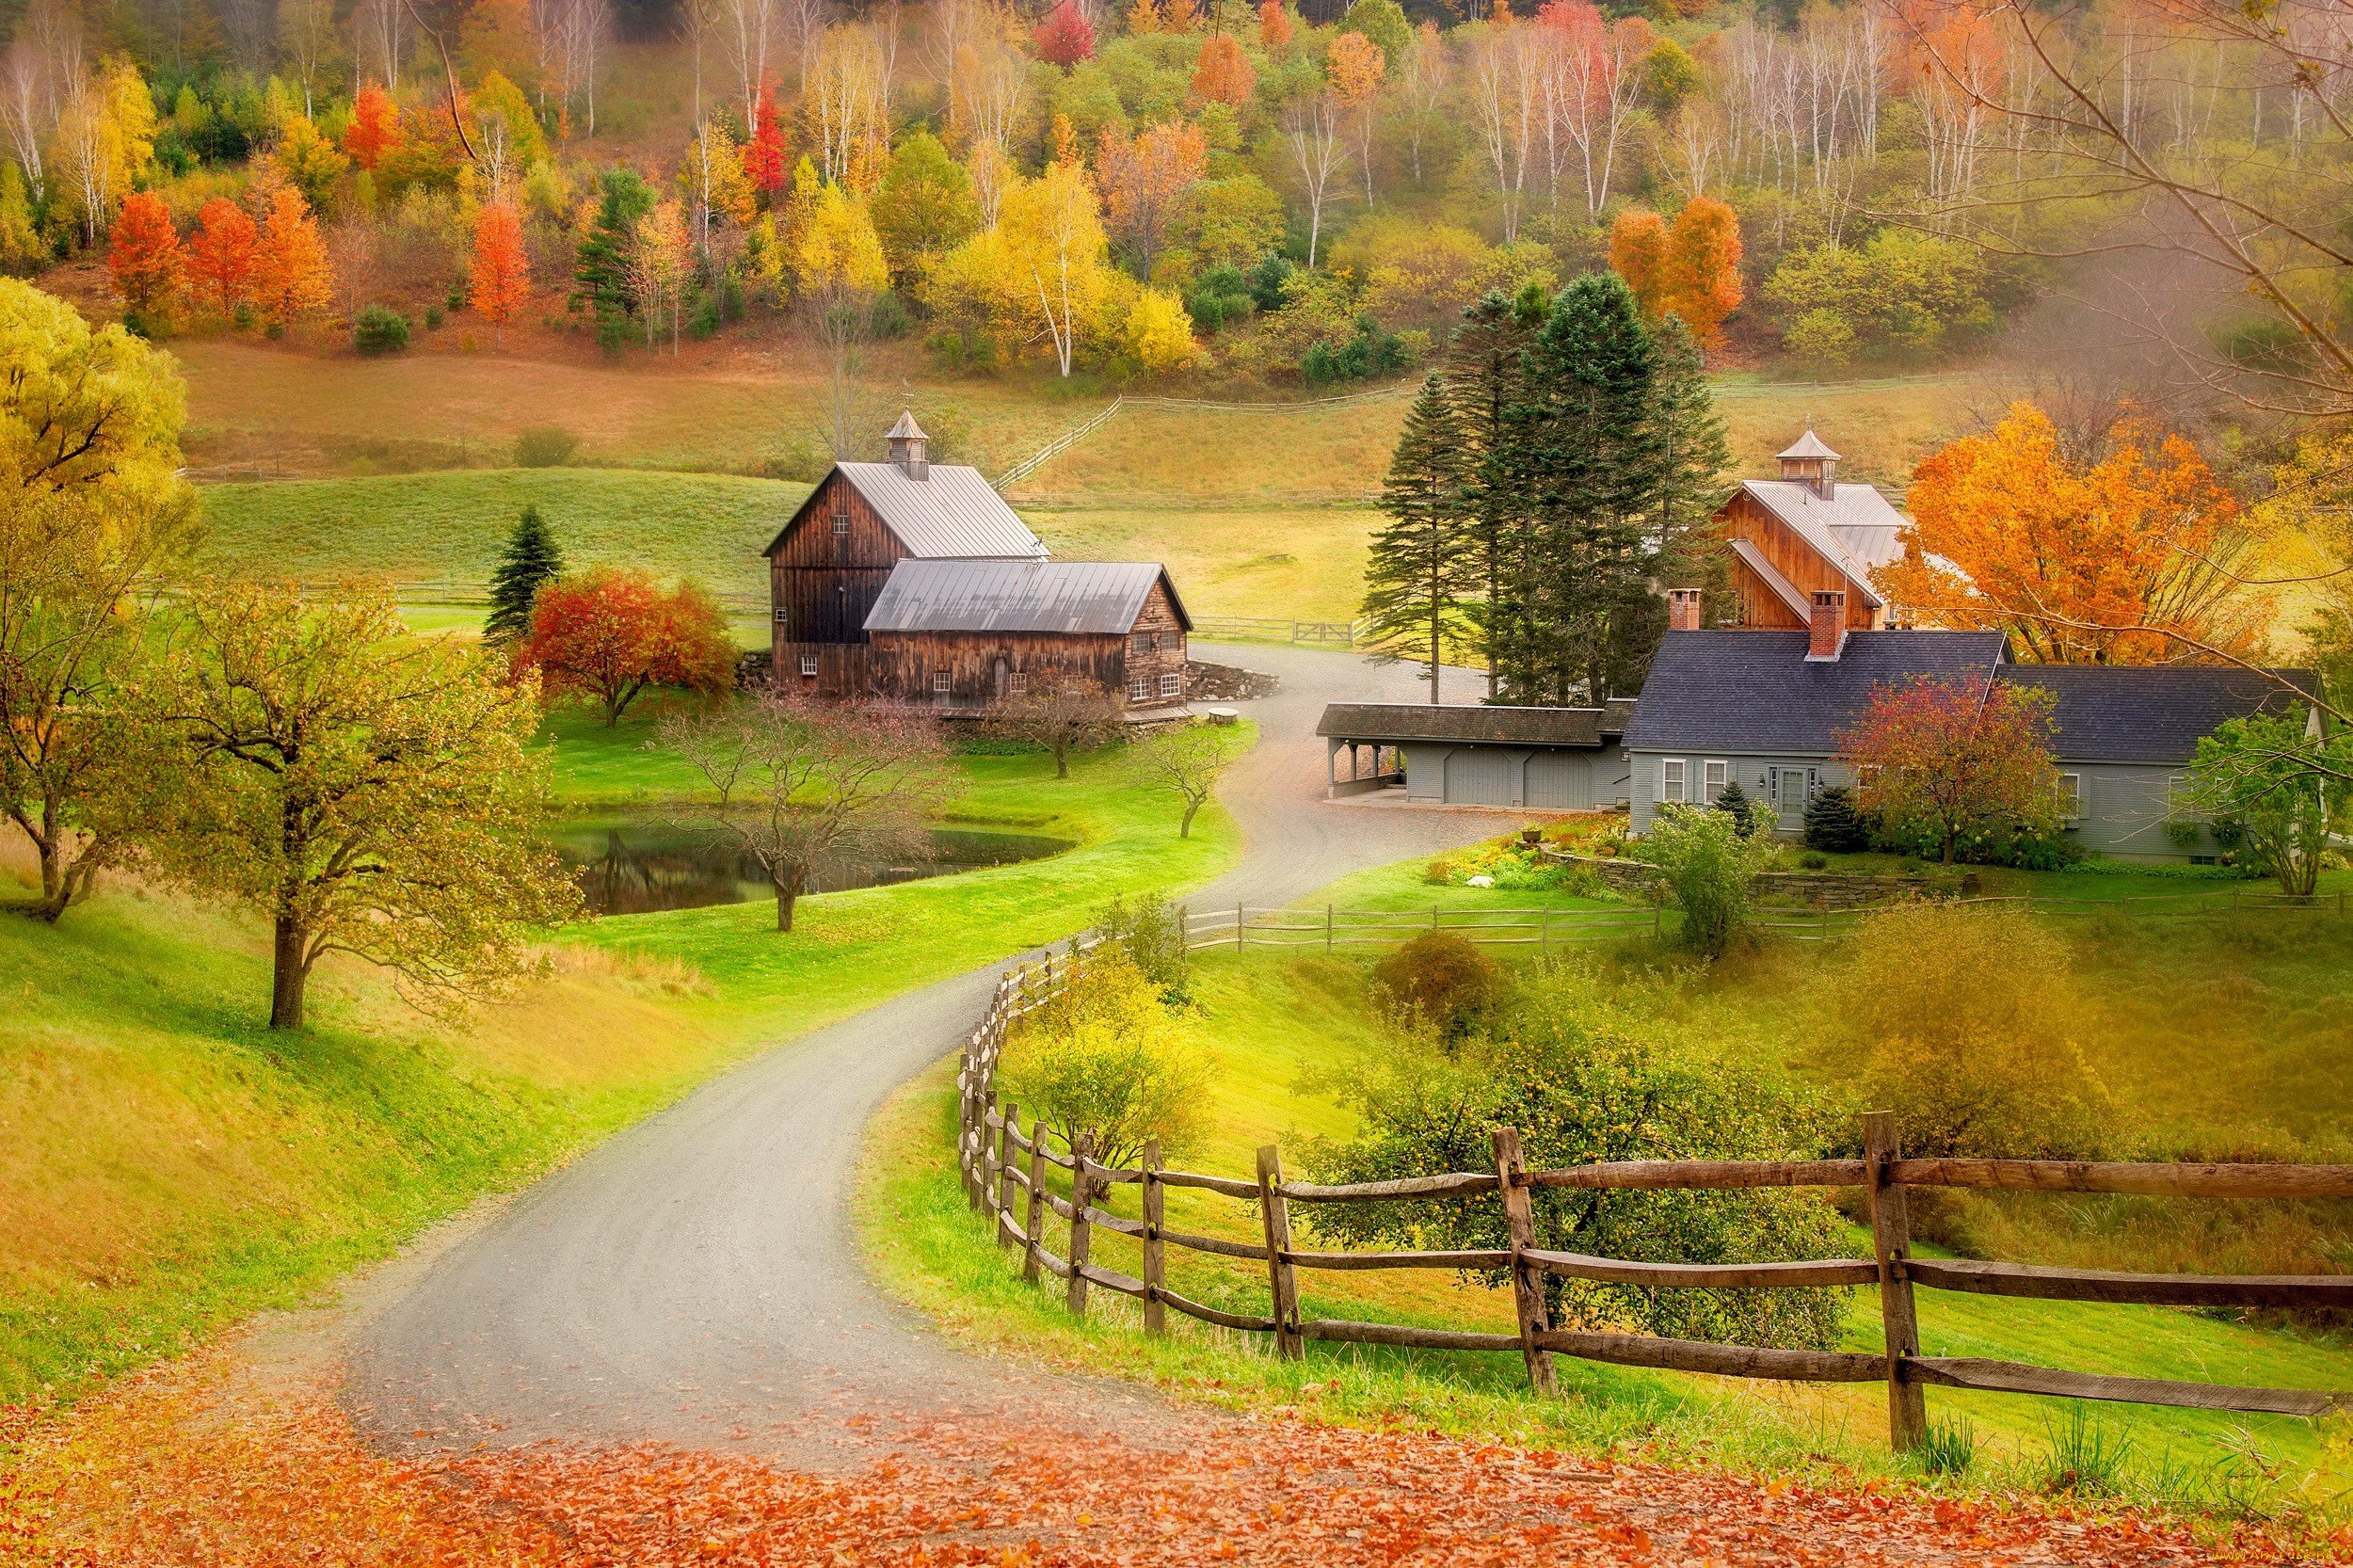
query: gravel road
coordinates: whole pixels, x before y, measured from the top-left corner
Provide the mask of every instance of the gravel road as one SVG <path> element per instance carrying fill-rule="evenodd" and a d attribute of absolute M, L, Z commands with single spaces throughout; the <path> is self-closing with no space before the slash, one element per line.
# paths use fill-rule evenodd
<path fill-rule="evenodd" d="M 378 1440 L 440 1448 L 562 1439 L 600 1444 L 652 1440 L 745 1448 L 802 1465 L 870 1458 L 877 1423 L 971 1416 L 1001 1420 L 1067 1402 L 1075 1379 L 959 1350 L 875 1289 L 858 1260 L 849 1210 L 851 1174 L 863 1126 L 893 1090 L 954 1048 L 994 986 L 994 967 L 935 984 L 759 1058 L 618 1136 L 382 1276 L 355 1328 L 345 1400 Z M 1262 728 L 1261 744 L 1229 772 L 1220 795 L 1245 829 L 1242 867 L 1191 898 L 1197 904 L 1276 905 L 1353 871 L 1467 841 L 1497 830 L 1493 814 L 1325 805 L 1322 745 L 1312 727 L 1327 700 L 1420 697 L 1411 668 L 1306 649 L 1203 649 L 1201 654 L 1280 674 L 1281 693 L 1246 708 Z M 1150 1395 L 1097 1382 L 1084 1403 L 1134 1437 Z"/>

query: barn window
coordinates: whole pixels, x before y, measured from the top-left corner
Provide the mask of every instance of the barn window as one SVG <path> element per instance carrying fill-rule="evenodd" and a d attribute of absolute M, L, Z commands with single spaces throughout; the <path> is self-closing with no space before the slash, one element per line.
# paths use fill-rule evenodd
<path fill-rule="evenodd" d="M 1149 632 L 1140 632 L 1133 634 L 1132 641 L 1133 651 L 1139 653 L 1149 653 L 1157 650 L 1158 645 L 1157 633 Z"/>
<path fill-rule="evenodd" d="M 1704 762 L 1704 788 L 1705 800 L 1711 804 L 1719 799 L 1728 784 L 1728 762 L 1719 760 L 1710 760 Z"/>
<path fill-rule="evenodd" d="M 1681 759 L 1661 759 L 1659 803 L 1687 803 L 1687 762 Z"/>
<path fill-rule="evenodd" d="M 832 515 L 832 532 L 837 536 L 846 536 L 850 532 L 851 519 L 847 511 L 838 511 Z"/>
<path fill-rule="evenodd" d="M 779 625 L 788 624 L 788 610 L 783 607 L 777 607 L 773 610 L 773 618 L 775 623 Z"/>
<path fill-rule="evenodd" d="M 934 673 L 931 679 L 932 689 L 935 694 L 943 695 L 951 694 L 952 687 L 952 676 L 950 672 L 940 671 Z"/>
<path fill-rule="evenodd" d="M 1008 674 L 1006 680 L 1006 691 L 1012 695 L 1025 694 L 1029 691 L 1030 681 L 1027 672 L 1015 671 Z"/>
<path fill-rule="evenodd" d="M 1160 679 L 1160 695 L 1164 697 L 1181 696 L 1183 688 L 1183 678 L 1180 674 L 1170 673 L 1162 675 Z"/>
<path fill-rule="evenodd" d="M 815 678 L 819 672 L 819 658 L 813 655 L 805 655 L 799 661 L 800 674 L 806 678 Z"/>
<path fill-rule="evenodd" d="M 1128 686 L 1128 696 L 1131 701 L 1141 702 L 1148 699 L 1151 694 L 1151 685 L 1148 678 L 1140 676 L 1130 680 Z"/>

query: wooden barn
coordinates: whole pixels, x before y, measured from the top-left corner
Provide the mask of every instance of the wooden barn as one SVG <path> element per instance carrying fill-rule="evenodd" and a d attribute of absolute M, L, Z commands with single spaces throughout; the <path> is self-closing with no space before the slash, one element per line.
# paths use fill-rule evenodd
<path fill-rule="evenodd" d="M 1731 551 L 1734 598 L 1731 625 L 1749 630 L 1810 630 L 1818 596 L 1838 595 L 1847 631 L 1877 630 L 1889 624 L 1889 606 L 1872 579 L 1876 570 L 1901 557 L 1903 517 L 1873 485 L 1836 480 L 1837 454 L 1810 430 L 1779 456 L 1780 478 L 1746 481 L 1717 514 Z M 1701 610 L 1696 595 L 1671 593 L 1671 623 L 1678 630 L 1698 630 Z"/>
<path fill-rule="evenodd" d="M 888 431 L 886 462 L 838 462 L 769 545 L 775 679 L 829 700 L 926 707 L 964 714 L 983 714 L 1047 672 L 1076 674 L 1103 687 L 1134 717 L 1150 718 L 1185 705 L 1189 616 L 1165 569 L 1157 564 L 1057 562 L 976 469 L 927 461 L 927 437 L 909 412 Z"/>

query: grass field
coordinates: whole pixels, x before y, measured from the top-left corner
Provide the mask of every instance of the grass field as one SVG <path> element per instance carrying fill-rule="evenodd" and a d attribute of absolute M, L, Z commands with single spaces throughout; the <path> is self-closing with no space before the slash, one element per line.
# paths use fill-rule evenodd
<path fill-rule="evenodd" d="M 1095 1317 L 1074 1325 L 1052 1292 L 1017 1284 L 1015 1268 L 966 1209 L 952 1167 L 953 1098 L 936 1076 L 905 1091 L 872 1129 L 859 1202 L 877 1273 L 960 1333 L 1092 1370 L 1144 1377 L 1191 1396 L 1241 1405 L 1298 1407 L 1333 1419 L 1806 1470 L 1907 1474 L 1884 1448 L 1884 1400 L 1874 1387 L 1800 1389 L 1561 1361 L 1565 1400 L 1529 1400 L 1517 1358 L 1311 1345 L 1304 1363 L 1277 1362 L 1257 1340 L 1187 1321 L 1161 1341 L 1142 1336 L 1131 1304 L 1098 1291 Z M 1295 1167 L 1312 1140 L 1353 1130 L 1342 1085 L 1397 1048 L 1376 1025 L 1360 964 L 1345 959 L 1215 953 L 1196 960 L 1193 990 L 1215 1065 L 1208 1130 L 1179 1162 L 1192 1169 L 1247 1175 L 1257 1144 L 1279 1139 Z M 2013 1302 L 1923 1292 L 1923 1338 L 1928 1353 L 1994 1356 L 2112 1372 L 2307 1386 L 2353 1386 L 2353 1348 L 2182 1311 Z M 2122 1496 L 2229 1512 L 2330 1511 L 2353 1473 L 2327 1432 L 2295 1420 L 2105 1405 L 2086 1408 L 2090 1432 L 2125 1456 L 2116 1484 Z M 1512 1315 L 1500 1293 L 1437 1274 L 1306 1272 L 1304 1313 L 1509 1332 Z M 2075 1416 L 2062 1403 L 1932 1390 L 1935 1416 L 1967 1420 L 1980 1437 L 1978 1464 L 1966 1484 L 2039 1489 Z M 1259 1266 L 1171 1251 L 1171 1288 L 1233 1310 L 1263 1311 L 1266 1283 Z M 1244 1206 L 1200 1192 L 1170 1192 L 1171 1228 L 1253 1240 L 1257 1223 Z M 1856 1291 L 1848 1302 L 1846 1347 L 1878 1348 L 1876 1297 Z M 1098 1230 L 1096 1257 L 1115 1270 L 1140 1272 L 1134 1242 Z M 1133 1213 L 1133 1192 L 1119 1188 L 1112 1207 Z"/>
<path fill-rule="evenodd" d="M 246 1311 L 298 1300 L 482 1192 L 516 1185 L 746 1054 L 804 1034 L 888 995 L 1070 933 L 1112 893 L 1191 885 L 1219 872 L 1238 850 L 1231 822 L 1212 807 L 1180 840 L 1174 800 L 1132 788 L 1116 751 L 1081 757 L 1063 782 L 1043 756 L 971 757 L 968 793 L 943 806 L 948 820 L 1048 833 L 1079 845 L 1054 859 L 804 900 L 794 934 L 778 936 L 765 903 L 611 919 L 561 934 L 546 950 L 545 968 L 512 997 L 450 1021 L 418 1015 L 364 965 L 331 960 L 313 983 L 312 1029 L 294 1035 L 266 1031 L 267 932 L 247 916 L 138 888 L 109 889 L 53 928 L 0 918 L 0 1404 L 66 1400 L 96 1379 L 180 1349 Z M 654 803 L 695 792 L 679 765 L 647 747 L 650 713 L 609 730 L 568 712 L 551 726 L 560 798 L 580 808 Z"/>

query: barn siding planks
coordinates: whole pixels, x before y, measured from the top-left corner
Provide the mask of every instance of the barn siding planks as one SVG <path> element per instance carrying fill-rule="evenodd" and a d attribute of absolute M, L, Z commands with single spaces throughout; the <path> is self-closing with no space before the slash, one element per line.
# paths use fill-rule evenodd
<path fill-rule="evenodd" d="M 1848 578 L 1746 489 L 1738 491 L 1720 512 L 1726 538 L 1748 538 L 1800 592 L 1810 597 L 1815 591 L 1840 591 L 1848 593 L 1848 629 L 1871 630 L 1881 625 L 1882 613 L 1868 606 L 1860 595 L 1850 591 Z M 1807 621 L 1791 611 L 1769 586 L 1736 558 L 1732 565 L 1739 627 L 1753 629 L 1806 630 Z"/>

